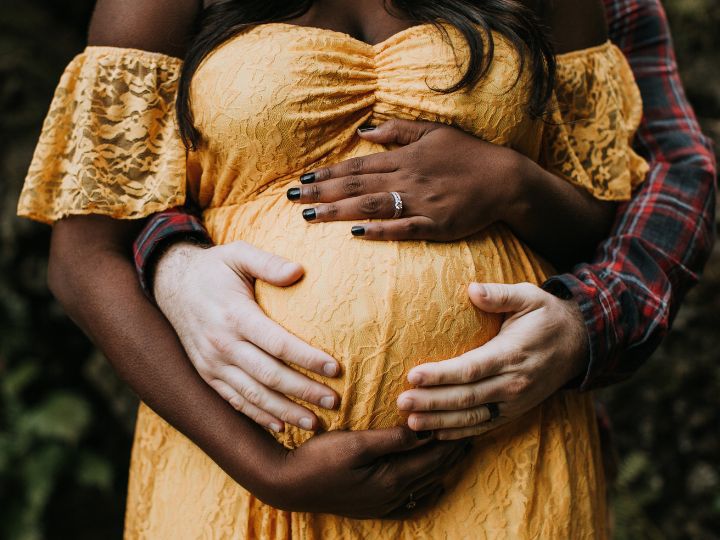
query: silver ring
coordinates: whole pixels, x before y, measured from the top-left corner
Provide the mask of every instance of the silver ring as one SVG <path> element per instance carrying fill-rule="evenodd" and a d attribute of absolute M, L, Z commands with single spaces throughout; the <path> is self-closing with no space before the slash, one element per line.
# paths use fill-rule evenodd
<path fill-rule="evenodd" d="M 411 491 L 409 498 L 409 501 L 406 503 L 405 508 L 409 510 L 410 510 L 414 509 L 417 505 L 417 503 L 414 499 L 414 495 Z"/>
<path fill-rule="evenodd" d="M 394 200 L 394 214 L 391 219 L 396 219 L 402 216 L 403 208 L 403 202 L 401 196 L 396 192 L 390 192 L 390 194 Z"/>
<path fill-rule="evenodd" d="M 484 405 L 488 411 L 490 415 L 490 417 L 489 421 L 493 421 L 494 420 L 500 416 L 499 407 L 497 403 L 486 403 Z"/>

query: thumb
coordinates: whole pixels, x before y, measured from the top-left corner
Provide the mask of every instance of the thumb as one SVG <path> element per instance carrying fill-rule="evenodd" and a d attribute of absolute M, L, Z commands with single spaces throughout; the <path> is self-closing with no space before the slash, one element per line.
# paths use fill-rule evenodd
<path fill-rule="evenodd" d="M 298 281 L 304 275 L 304 270 L 300 264 L 288 260 L 284 258 L 259 249 L 243 241 L 238 241 L 222 246 L 224 260 L 234 271 L 266 282 L 276 286 L 288 286 Z"/>
<path fill-rule="evenodd" d="M 484 311 L 491 313 L 521 312 L 534 307 L 539 303 L 541 289 L 529 283 L 507 284 L 471 283 L 468 289 L 469 296 L 474 305 Z"/>
<path fill-rule="evenodd" d="M 379 144 L 394 144 L 407 145 L 416 142 L 428 133 L 436 129 L 440 126 L 429 122 L 392 119 L 374 128 L 361 128 L 358 132 L 359 136 L 364 139 Z"/>
<path fill-rule="evenodd" d="M 387 455 L 400 452 L 410 451 L 423 445 L 432 440 L 432 432 L 426 431 L 414 432 L 405 425 L 391 428 L 378 429 L 354 432 L 360 439 L 360 444 L 354 446 L 358 451 L 356 458 L 357 466 L 367 464 Z"/>

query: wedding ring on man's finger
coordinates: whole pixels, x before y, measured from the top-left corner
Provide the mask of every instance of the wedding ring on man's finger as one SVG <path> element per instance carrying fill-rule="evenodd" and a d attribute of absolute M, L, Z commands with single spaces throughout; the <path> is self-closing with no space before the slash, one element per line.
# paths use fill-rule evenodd
<path fill-rule="evenodd" d="M 414 499 L 414 493 L 411 492 L 409 497 L 409 501 L 406 503 L 405 508 L 408 510 L 413 510 L 417 505 L 417 503 Z"/>
<path fill-rule="evenodd" d="M 390 192 L 390 194 L 393 198 L 394 202 L 394 214 L 391 219 L 397 219 L 401 217 L 403 210 L 403 202 L 401 197 L 398 192 Z"/>
<path fill-rule="evenodd" d="M 499 407 L 497 403 L 486 403 L 484 405 L 490 415 L 490 417 L 488 421 L 492 421 L 499 417 L 500 416 Z"/>

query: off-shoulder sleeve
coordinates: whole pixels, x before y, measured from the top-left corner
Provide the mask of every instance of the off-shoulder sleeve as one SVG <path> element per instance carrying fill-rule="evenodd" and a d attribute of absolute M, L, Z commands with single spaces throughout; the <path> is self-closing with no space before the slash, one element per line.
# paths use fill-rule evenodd
<path fill-rule="evenodd" d="M 551 107 L 551 117 L 545 127 L 541 160 L 547 169 L 586 189 L 597 198 L 605 200 L 629 200 L 635 187 L 643 181 L 648 171 L 648 164 L 632 150 L 632 141 L 642 119 L 642 99 L 630 67 L 621 51 L 609 42 L 600 46 L 558 56 L 558 68 L 555 94 Z"/>
<path fill-rule="evenodd" d="M 49 224 L 68 215 L 97 214 L 126 219 L 140 218 L 161 210 L 182 204 L 185 199 L 185 150 L 176 130 L 174 104 L 182 60 L 163 55 L 136 50 L 107 47 L 89 47 L 72 61 L 63 74 L 46 118 L 19 201 L 18 214 Z"/>

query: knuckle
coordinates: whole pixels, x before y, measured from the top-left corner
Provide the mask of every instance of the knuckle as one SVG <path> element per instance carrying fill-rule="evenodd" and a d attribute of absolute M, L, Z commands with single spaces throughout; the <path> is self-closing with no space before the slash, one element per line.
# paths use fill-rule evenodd
<path fill-rule="evenodd" d="M 234 395 L 228 399 L 229 404 L 237 411 L 242 412 L 244 412 L 244 407 L 245 403 L 243 399 L 239 396 L 238 395 Z"/>
<path fill-rule="evenodd" d="M 262 402 L 262 394 L 257 387 L 251 386 L 253 387 L 247 387 L 242 390 L 245 399 L 251 403 L 259 406 Z"/>
<path fill-rule="evenodd" d="M 402 227 L 402 231 L 406 236 L 410 237 L 414 237 L 420 234 L 421 230 L 420 226 L 416 221 L 409 220 L 404 223 Z"/>
<path fill-rule="evenodd" d="M 365 157 L 356 157 L 348 160 L 347 165 L 348 171 L 352 174 L 357 174 L 361 173 L 364 169 L 365 161 Z"/>
<path fill-rule="evenodd" d="M 460 396 L 458 400 L 458 404 L 460 409 L 467 409 L 476 405 L 476 397 L 474 393 L 468 392 Z"/>
<path fill-rule="evenodd" d="M 360 193 L 364 191 L 365 185 L 365 181 L 361 177 L 352 175 L 354 176 L 347 177 L 343 182 L 343 192 L 348 195 L 354 195 Z"/>
<path fill-rule="evenodd" d="M 322 208 L 321 213 L 324 218 L 332 219 L 336 218 L 339 212 L 339 207 L 335 204 L 328 204 Z"/>
<path fill-rule="evenodd" d="M 395 493 L 402 489 L 402 484 L 400 476 L 394 471 L 386 471 L 382 478 L 382 485 L 384 489 L 388 492 Z"/>
<path fill-rule="evenodd" d="M 515 376 L 508 384 L 508 393 L 514 397 L 518 397 L 525 393 L 529 389 L 530 383 L 529 378 L 525 376 Z"/>
<path fill-rule="evenodd" d="M 317 184 L 312 184 L 306 188 L 306 197 L 312 202 L 319 202 L 321 198 L 321 187 Z"/>
<path fill-rule="evenodd" d="M 274 367 L 263 363 L 259 366 L 258 371 L 258 379 L 269 388 L 276 389 L 280 386 L 281 382 L 281 376 L 278 372 Z"/>
<path fill-rule="evenodd" d="M 382 206 L 382 202 L 380 198 L 376 195 L 367 195 L 362 198 L 360 205 L 360 210 L 363 214 L 371 216 L 377 214 L 381 210 Z"/>
<path fill-rule="evenodd" d="M 468 382 L 476 381 L 481 377 L 482 371 L 479 364 L 473 362 L 469 362 L 462 368 L 460 374 L 463 381 Z"/>

